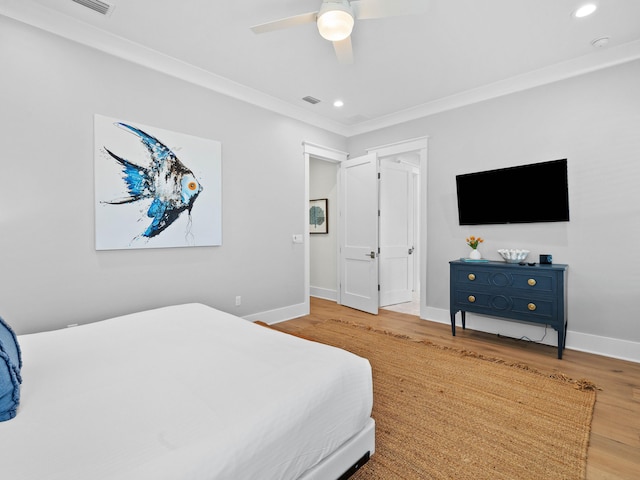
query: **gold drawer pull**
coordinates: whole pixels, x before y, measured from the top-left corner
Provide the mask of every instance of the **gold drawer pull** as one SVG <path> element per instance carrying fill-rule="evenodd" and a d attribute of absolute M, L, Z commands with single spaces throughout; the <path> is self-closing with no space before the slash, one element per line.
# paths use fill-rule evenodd
<path fill-rule="evenodd" d="M 531 311 L 535 311 L 537 307 L 536 306 L 534 303 L 529 303 L 528 305 L 528 309 Z"/>
<path fill-rule="evenodd" d="M 474 303 L 476 300 L 475 296 L 471 295 L 468 297 L 468 301 L 471 303 Z"/>
<path fill-rule="evenodd" d="M 469 273 L 471 274 L 468 274 L 468 278 L 470 281 L 474 281 L 476 277 L 473 273 Z"/>
<path fill-rule="evenodd" d="M 531 286 L 535 286 L 537 282 L 536 281 L 535 279 L 531 278 L 529 278 L 527 283 Z"/>

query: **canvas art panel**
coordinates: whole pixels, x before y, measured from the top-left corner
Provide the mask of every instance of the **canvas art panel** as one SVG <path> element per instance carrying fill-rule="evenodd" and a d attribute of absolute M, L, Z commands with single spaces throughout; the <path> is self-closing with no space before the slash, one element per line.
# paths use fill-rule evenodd
<path fill-rule="evenodd" d="M 222 244 L 222 222 L 221 143 L 215 140 L 198 137 L 126 120 L 95 114 L 94 119 L 95 210 L 95 237 L 97 250 L 202 246 L 217 246 Z"/>

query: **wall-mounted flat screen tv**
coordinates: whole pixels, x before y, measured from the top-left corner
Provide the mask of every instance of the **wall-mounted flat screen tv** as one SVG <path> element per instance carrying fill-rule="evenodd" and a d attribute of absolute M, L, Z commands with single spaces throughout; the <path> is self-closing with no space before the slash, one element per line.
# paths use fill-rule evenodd
<path fill-rule="evenodd" d="M 456 176 L 458 211 L 460 225 L 500 224 L 518 223 L 553 222 L 569 221 L 569 207 L 567 165 L 567 159 L 557 160 L 460 175 Z"/>

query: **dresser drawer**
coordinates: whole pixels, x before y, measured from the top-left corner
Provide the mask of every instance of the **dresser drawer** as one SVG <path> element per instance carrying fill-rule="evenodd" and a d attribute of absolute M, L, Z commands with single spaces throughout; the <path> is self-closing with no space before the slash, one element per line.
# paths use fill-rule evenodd
<path fill-rule="evenodd" d="M 497 294 L 480 290 L 472 290 L 460 289 L 455 292 L 455 305 L 461 310 L 474 312 L 536 322 L 553 323 L 556 318 L 557 304 L 554 298 L 516 295 Z"/>
<path fill-rule="evenodd" d="M 556 276 L 547 274 L 536 273 L 534 274 L 513 274 L 513 288 L 523 289 L 527 291 L 538 293 L 547 293 L 551 294 L 556 292 Z"/>
<path fill-rule="evenodd" d="M 514 273 L 509 271 L 505 271 L 477 268 L 469 267 L 471 268 L 456 268 L 454 282 L 461 286 L 497 287 L 501 289 L 509 288 L 520 289 L 541 293 L 553 293 L 556 289 L 555 282 L 556 276 L 551 274 L 541 273 Z"/>
<path fill-rule="evenodd" d="M 459 268 L 452 272 L 454 276 L 453 280 L 456 284 L 470 286 L 470 285 L 477 286 L 490 286 L 491 284 L 490 277 L 492 274 L 491 270 L 484 270 L 471 267 Z"/>

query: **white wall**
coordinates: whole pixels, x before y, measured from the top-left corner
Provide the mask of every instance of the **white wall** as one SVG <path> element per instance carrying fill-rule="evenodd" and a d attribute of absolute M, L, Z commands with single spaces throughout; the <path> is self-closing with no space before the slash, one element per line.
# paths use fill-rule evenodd
<path fill-rule="evenodd" d="M 531 250 L 530 259 L 537 261 L 539 253 L 552 253 L 555 262 L 569 264 L 568 296 L 569 316 L 568 345 L 588 350 L 611 343 L 608 353 L 640 360 L 640 324 L 637 319 L 637 297 L 640 290 L 640 250 L 637 245 L 640 237 L 640 115 L 640 63 L 638 61 L 458 109 L 348 139 L 348 152 L 356 157 L 367 148 L 425 135 L 429 135 L 428 172 L 428 242 L 427 307 L 446 316 L 449 304 L 448 261 L 467 255 L 464 238 L 472 234 L 487 239 L 481 248 L 486 258 L 498 260 L 497 248 L 525 248 Z M 462 227 L 457 224 L 455 175 L 465 173 L 568 157 L 571 222 L 566 223 Z M 531 201 L 542 201 L 545 186 L 540 184 L 540 198 Z"/>
<path fill-rule="evenodd" d="M 569 346 L 579 343 L 640 360 L 640 329 L 635 317 L 636 296 L 640 289 L 638 238 L 640 234 L 640 162 L 640 62 L 630 63 L 347 139 L 98 52 L 0 16 L 0 313 L 20 333 L 56 328 L 150 307 L 189 301 L 200 301 L 240 315 L 288 309 L 304 302 L 304 246 L 292 244 L 291 235 L 307 228 L 301 141 L 307 141 L 359 155 L 368 148 L 428 135 L 429 141 L 426 304 L 445 319 L 448 308 L 448 261 L 466 254 L 464 238 L 470 234 L 485 236 L 484 255 L 498 260 L 496 248 L 526 247 L 534 260 L 539 253 L 553 253 L 555 262 L 569 264 Z M 96 252 L 94 248 L 93 191 L 93 116 L 95 112 L 223 142 L 223 247 Z M 456 223 L 455 174 L 568 157 L 571 216 L 570 223 L 461 227 Z M 242 295 L 242 306 L 234 307 L 235 295 Z"/>
<path fill-rule="evenodd" d="M 338 214 L 337 203 L 338 199 L 337 180 L 338 164 L 332 162 L 311 158 L 309 172 L 309 189 L 310 199 L 328 198 L 329 226 L 328 234 L 310 234 L 310 283 L 311 295 L 336 301 L 337 295 L 337 238 Z"/>
<path fill-rule="evenodd" d="M 307 229 L 302 141 L 309 141 L 344 151 L 346 142 L 342 137 L 269 112 L 102 53 L 0 16 L 0 314 L 20 333 L 56 328 L 147 308 L 196 300 L 242 316 L 295 306 L 304 303 L 304 245 L 293 244 L 291 236 Z M 223 161 L 223 247 L 209 247 L 95 252 L 94 241 L 93 117 L 96 113 L 220 141 Z M 242 296 L 242 306 L 234 306 L 235 295 Z"/>

